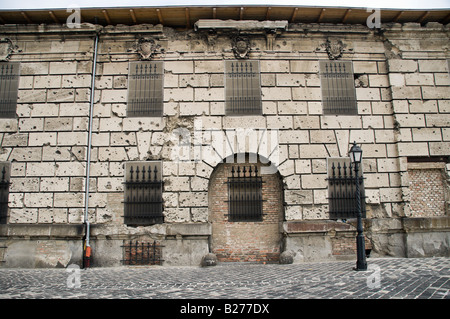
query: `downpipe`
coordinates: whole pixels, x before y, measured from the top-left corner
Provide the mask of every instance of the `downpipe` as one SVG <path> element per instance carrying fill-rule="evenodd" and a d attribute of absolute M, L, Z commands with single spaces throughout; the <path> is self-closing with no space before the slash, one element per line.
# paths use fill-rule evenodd
<path fill-rule="evenodd" d="M 92 250 L 90 244 L 90 225 L 88 213 L 89 207 L 89 203 L 90 175 L 91 152 L 92 144 L 92 137 L 93 115 L 93 111 L 95 92 L 95 81 L 96 73 L 97 55 L 99 35 L 97 31 L 95 36 L 94 47 L 93 61 L 92 72 L 91 91 L 90 98 L 89 121 L 89 126 L 87 156 L 86 170 L 85 191 L 85 209 L 84 213 L 85 233 L 83 248 L 83 268 L 89 268 L 91 262 Z"/>

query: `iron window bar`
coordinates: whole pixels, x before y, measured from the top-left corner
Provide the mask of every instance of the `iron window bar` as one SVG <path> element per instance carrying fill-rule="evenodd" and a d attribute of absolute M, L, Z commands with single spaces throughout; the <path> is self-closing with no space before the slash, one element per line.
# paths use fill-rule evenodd
<path fill-rule="evenodd" d="M 149 242 L 129 241 L 127 245 L 124 241 L 124 245 L 120 246 L 124 248 L 124 258 L 121 262 L 125 265 L 161 265 L 164 260 L 162 257 L 162 245 L 156 241 Z"/>
<path fill-rule="evenodd" d="M 144 62 L 140 61 L 138 62 L 130 62 L 129 69 L 129 81 L 128 96 L 127 117 L 159 117 L 163 115 L 163 61 Z"/>
<path fill-rule="evenodd" d="M 18 92 L 19 79 L 20 67 L 20 63 L 15 63 L 8 62 L 4 63 L 0 63 L 0 118 L 16 118 L 16 111 Z"/>
<path fill-rule="evenodd" d="M 259 67 L 258 61 L 225 61 L 225 75 L 226 81 L 225 85 L 226 101 L 226 115 L 262 115 L 261 89 Z"/>
<path fill-rule="evenodd" d="M 252 222 L 263 221 L 263 210 L 262 187 L 263 182 L 262 177 L 258 175 L 258 167 L 255 165 L 252 171 L 252 166 L 246 167 L 237 166 L 235 170 L 235 166 L 232 166 L 231 171 L 231 177 L 228 177 L 227 181 L 228 189 L 228 211 L 227 217 L 230 222 Z"/>
<path fill-rule="evenodd" d="M 319 61 L 321 79 L 323 114 L 340 115 L 358 115 L 356 95 L 352 65 L 352 61 Z"/>
<path fill-rule="evenodd" d="M 161 170 L 161 165 L 146 163 L 140 164 L 130 165 L 125 183 L 124 222 L 128 225 L 149 225 L 162 223 L 164 222 L 162 194 L 163 184 Z"/>
<path fill-rule="evenodd" d="M 8 217 L 9 189 L 10 184 L 9 179 L 9 165 L 5 163 L 4 162 L 1 173 L 0 188 L 0 224 L 6 224 L 7 222 Z"/>
<path fill-rule="evenodd" d="M 360 197 L 362 213 L 362 218 L 366 218 L 366 212 L 365 195 L 362 172 L 358 176 L 354 176 L 354 169 L 351 163 L 338 161 L 338 162 L 333 161 L 331 164 L 331 173 L 327 179 L 329 185 L 328 194 L 330 219 L 338 219 L 357 218 L 357 211 L 355 201 L 356 182 L 360 183 Z"/>

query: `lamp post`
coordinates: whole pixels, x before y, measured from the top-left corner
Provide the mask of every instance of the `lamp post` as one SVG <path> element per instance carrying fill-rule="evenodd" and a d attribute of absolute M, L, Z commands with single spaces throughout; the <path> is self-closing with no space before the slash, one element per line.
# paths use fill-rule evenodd
<path fill-rule="evenodd" d="M 361 203 L 359 179 L 358 171 L 358 167 L 361 162 L 362 158 L 362 149 L 354 142 L 349 152 L 350 160 L 354 164 L 356 189 L 355 193 L 355 197 L 357 212 L 357 236 L 356 240 L 357 246 L 357 261 L 355 270 L 359 271 L 363 271 L 367 270 L 367 266 L 365 252 L 365 242 L 363 233 L 362 218 Z"/>

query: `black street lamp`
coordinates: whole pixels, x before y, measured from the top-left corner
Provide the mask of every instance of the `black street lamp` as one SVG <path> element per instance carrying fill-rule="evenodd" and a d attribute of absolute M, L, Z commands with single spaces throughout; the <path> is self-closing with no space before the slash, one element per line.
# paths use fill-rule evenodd
<path fill-rule="evenodd" d="M 365 252 L 365 242 L 363 233 L 362 218 L 361 202 L 360 191 L 360 179 L 358 173 L 358 166 L 362 160 L 362 149 L 354 142 L 349 152 L 350 160 L 354 164 L 356 189 L 355 194 L 356 205 L 357 211 L 357 235 L 356 239 L 357 247 L 357 261 L 355 270 L 359 271 L 363 271 L 367 270 L 367 266 Z"/>

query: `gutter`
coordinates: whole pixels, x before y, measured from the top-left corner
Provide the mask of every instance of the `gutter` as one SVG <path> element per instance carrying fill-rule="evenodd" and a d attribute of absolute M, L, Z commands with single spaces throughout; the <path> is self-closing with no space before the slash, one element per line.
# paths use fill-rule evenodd
<path fill-rule="evenodd" d="M 90 266 L 91 249 L 90 244 L 90 224 L 88 214 L 89 205 L 90 173 L 91 154 L 92 142 L 93 113 L 94 100 L 95 94 L 95 83 L 96 71 L 97 57 L 98 45 L 99 33 L 97 32 L 95 36 L 94 47 L 92 74 L 91 90 L 90 99 L 89 122 L 88 144 L 87 153 L 86 173 L 85 188 L 85 206 L 84 221 L 86 229 L 85 232 L 84 253 L 83 256 L 83 268 L 89 268 Z"/>

